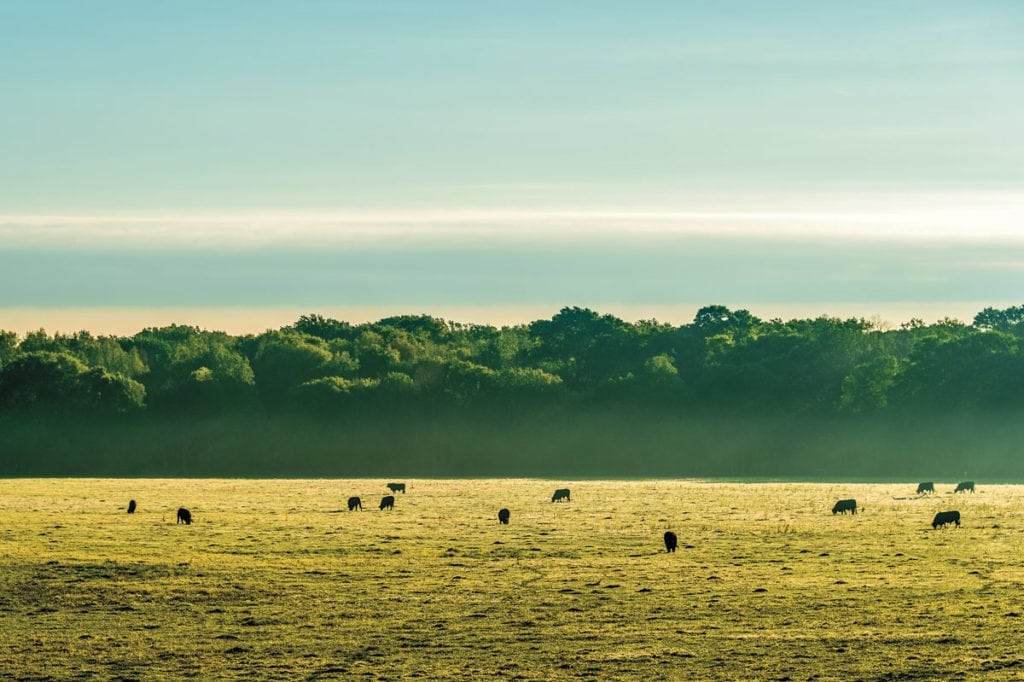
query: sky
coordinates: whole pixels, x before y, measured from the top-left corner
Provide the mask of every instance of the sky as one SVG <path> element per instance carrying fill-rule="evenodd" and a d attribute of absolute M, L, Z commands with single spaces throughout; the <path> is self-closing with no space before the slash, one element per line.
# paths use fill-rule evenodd
<path fill-rule="evenodd" d="M 550 316 L 565 305 L 583 305 L 626 318 L 686 323 L 700 305 L 725 304 L 766 317 L 853 316 L 887 320 L 969 318 L 984 306 L 1019 305 L 1024 289 L 1024 2 L 941 0 L 638 2 L 203 1 L 166 3 L 0 0 L 0 329 L 131 333 L 149 325 L 182 322 L 239 333 L 281 326 L 311 311 L 357 322 L 399 313 L 429 313 L 464 322 L 508 324 Z"/>

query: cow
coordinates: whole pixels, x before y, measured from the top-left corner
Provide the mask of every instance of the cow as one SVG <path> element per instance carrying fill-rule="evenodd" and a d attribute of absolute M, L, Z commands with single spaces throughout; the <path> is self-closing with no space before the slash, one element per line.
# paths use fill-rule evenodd
<path fill-rule="evenodd" d="M 354 496 L 348 499 L 347 505 L 349 511 L 353 511 L 357 509 L 361 511 L 362 507 L 360 497 Z"/>
<path fill-rule="evenodd" d="M 975 489 L 975 485 L 974 481 L 963 481 L 958 484 L 955 489 L 953 493 L 964 492 L 970 491 L 969 492 L 973 493 Z"/>
<path fill-rule="evenodd" d="M 127 512 L 129 514 L 133 514 L 136 510 L 136 502 L 133 498 L 129 503 L 128 505 Z"/>
<path fill-rule="evenodd" d="M 952 523 L 959 527 L 960 525 L 960 511 L 941 511 L 936 514 L 932 522 L 933 529 L 946 526 L 948 524 Z"/>
<path fill-rule="evenodd" d="M 570 490 L 566 488 L 567 489 L 557 489 L 555 490 L 551 500 L 553 503 L 562 500 L 571 501 L 570 496 Z"/>
<path fill-rule="evenodd" d="M 192 516 L 190 511 L 182 506 L 177 512 L 177 523 L 183 523 L 187 525 L 190 525 L 192 521 Z"/>
<path fill-rule="evenodd" d="M 853 514 L 857 514 L 857 504 L 855 499 L 845 499 L 837 501 L 832 509 L 833 514 L 841 513 L 845 515 L 847 511 L 851 512 Z"/>
<path fill-rule="evenodd" d="M 930 493 L 935 493 L 934 483 L 929 481 L 930 482 L 923 482 L 918 485 L 916 492 L 918 495 Z"/>
<path fill-rule="evenodd" d="M 498 513 L 498 519 L 500 523 L 506 525 L 509 523 L 510 515 L 510 511 L 506 508 L 502 508 Z"/>
<path fill-rule="evenodd" d="M 670 531 L 666 531 L 664 535 L 664 541 L 667 552 L 672 553 L 676 551 L 678 544 L 677 536 L 674 532 Z"/>
<path fill-rule="evenodd" d="M 401 492 L 401 493 L 405 494 L 406 490 L 406 483 L 396 483 L 392 482 L 387 484 L 386 487 L 393 493 Z"/>
<path fill-rule="evenodd" d="M 382 510 L 389 509 L 393 509 L 394 504 L 395 500 L 394 496 L 389 495 L 382 498 L 379 509 Z"/>

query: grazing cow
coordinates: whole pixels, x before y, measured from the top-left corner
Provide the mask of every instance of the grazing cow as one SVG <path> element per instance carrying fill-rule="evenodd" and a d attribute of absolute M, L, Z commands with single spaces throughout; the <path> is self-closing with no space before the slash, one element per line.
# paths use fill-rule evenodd
<path fill-rule="evenodd" d="M 664 541 L 667 552 L 672 553 L 676 551 L 678 543 L 677 537 L 675 533 L 671 531 L 666 531 L 664 535 Z"/>
<path fill-rule="evenodd" d="M 567 489 L 556 489 L 552 497 L 552 502 L 556 502 L 561 500 L 570 501 L 570 490 L 566 488 Z"/>
<path fill-rule="evenodd" d="M 934 493 L 935 491 L 933 482 L 923 482 L 918 485 L 916 493 L 919 495 L 929 493 Z"/>
<path fill-rule="evenodd" d="M 379 509 L 382 510 L 389 509 L 393 509 L 395 498 L 389 495 L 382 498 Z"/>
<path fill-rule="evenodd" d="M 958 483 L 953 493 L 964 492 L 968 491 L 973 493 L 975 489 L 975 485 L 974 481 L 966 481 Z"/>
<path fill-rule="evenodd" d="M 959 527 L 960 525 L 960 511 L 941 511 L 936 514 L 932 522 L 933 529 L 946 526 L 948 524 L 952 523 Z"/>
<path fill-rule="evenodd" d="M 845 499 L 837 501 L 832 510 L 833 514 L 841 513 L 845 515 L 847 511 L 851 512 L 853 514 L 857 514 L 857 504 L 855 499 Z"/>
<path fill-rule="evenodd" d="M 133 498 L 129 503 L 128 505 L 127 512 L 129 514 L 133 514 L 136 510 L 136 502 Z"/>
<path fill-rule="evenodd" d="M 359 497 L 354 496 L 349 498 L 347 503 L 349 511 L 353 511 L 357 509 L 362 511 L 361 501 Z"/>
<path fill-rule="evenodd" d="M 401 492 L 401 493 L 405 494 L 406 490 L 406 483 L 393 483 L 388 483 L 386 487 L 393 493 Z"/>
<path fill-rule="evenodd" d="M 182 507 L 177 512 L 177 523 L 183 523 L 187 525 L 190 525 L 192 521 L 192 516 L 189 510 Z"/>
<path fill-rule="evenodd" d="M 506 525 L 509 523 L 510 515 L 510 511 L 506 508 L 502 508 L 498 513 L 498 519 L 500 523 Z"/>

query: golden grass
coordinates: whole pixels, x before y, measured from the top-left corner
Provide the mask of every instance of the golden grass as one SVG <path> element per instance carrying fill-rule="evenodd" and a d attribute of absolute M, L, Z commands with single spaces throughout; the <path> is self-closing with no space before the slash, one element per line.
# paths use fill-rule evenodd
<path fill-rule="evenodd" d="M 377 510 L 386 480 L 189 480 L 29 479 L 0 481 L 0 677 L 16 679 L 624 679 L 1022 679 L 1021 627 L 1024 610 L 1024 487 L 980 485 L 977 494 L 950 495 L 953 483 L 937 484 L 938 496 L 914 498 L 915 485 L 754 484 L 678 481 L 411 480 L 391 512 Z M 964 527 L 932 531 L 930 520 L 939 509 L 960 509 Z M 832 503 L 842 497 L 855 497 L 866 510 L 855 516 L 830 515 Z M 660 535 L 669 528 L 679 535 L 679 552 L 665 554 Z M 551 492 L 562 485 L 572 488 L 572 503 L 551 504 Z M 175 524 L 175 510 L 183 504 L 193 511 L 193 526 Z M 349 495 L 361 495 L 366 512 L 344 511 Z M 510 526 L 498 525 L 496 512 L 505 505 L 513 512 Z M 140 503 L 136 515 L 123 512 L 131 497 Z"/>

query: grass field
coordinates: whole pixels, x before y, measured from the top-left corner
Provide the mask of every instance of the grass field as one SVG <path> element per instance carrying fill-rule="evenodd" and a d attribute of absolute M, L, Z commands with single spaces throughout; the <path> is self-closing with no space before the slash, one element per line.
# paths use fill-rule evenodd
<path fill-rule="evenodd" d="M 820 484 L 671 481 L 411 480 L 392 511 L 377 510 L 386 480 L 270 480 L 0 479 L 0 677 L 12 679 L 641 679 L 882 679 L 1024 679 L 1024 486 L 979 485 L 977 494 L 950 495 L 954 482 L 936 483 L 938 495 L 916 499 L 913 484 Z M 930 521 L 939 509 L 960 509 L 963 527 L 932 531 Z M 865 510 L 855 516 L 831 515 L 834 500 L 854 496 Z M 667 555 L 660 536 L 670 528 L 680 536 L 679 552 Z M 175 510 L 184 504 L 195 516 L 192 526 L 175 524 Z M 553 489 L 571 487 L 572 502 L 551 504 Z M 361 495 L 366 511 L 345 511 L 348 496 Z M 504 505 L 512 512 L 511 525 L 499 526 L 495 512 Z M 124 513 L 130 498 L 139 501 L 136 515 Z"/>

